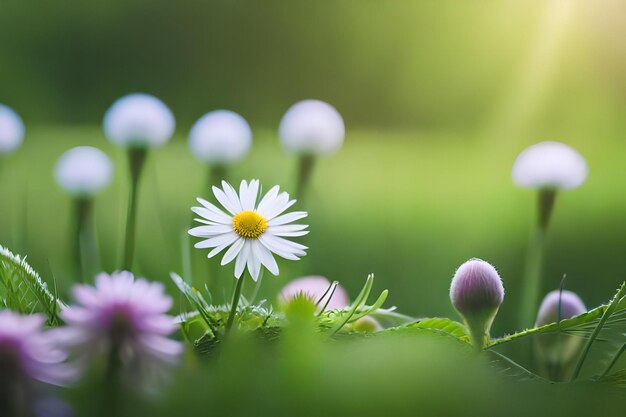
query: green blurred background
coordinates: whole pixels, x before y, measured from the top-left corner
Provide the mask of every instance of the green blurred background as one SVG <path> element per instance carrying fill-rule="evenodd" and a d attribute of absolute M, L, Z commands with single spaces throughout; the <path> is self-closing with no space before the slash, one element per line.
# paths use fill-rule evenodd
<path fill-rule="evenodd" d="M 333 104 L 344 116 L 347 128 L 345 146 L 335 155 L 319 160 L 305 207 L 310 213 L 311 234 L 302 241 L 310 247 L 309 256 L 299 263 L 281 262 L 281 277 L 266 275 L 261 294 L 272 301 L 279 286 L 300 275 L 321 274 L 341 282 L 355 296 L 370 271 L 376 275 L 376 289 L 390 289 L 389 303 L 414 316 L 455 315 L 446 294 L 455 268 L 470 257 L 481 257 L 499 267 L 508 294 L 495 325 L 495 335 L 514 330 L 527 242 L 533 221 L 534 194 L 515 187 L 509 173 L 516 155 L 526 146 L 542 140 L 560 140 L 577 148 L 588 160 L 591 175 L 583 188 L 560 195 L 548 244 L 545 290 L 553 289 L 566 272 L 569 288 L 580 293 L 589 307 L 607 300 L 624 277 L 626 266 L 626 65 L 626 4 L 615 1 L 447 1 L 360 1 L 191 0 L 69 1 L 1 0 L 0 13 L 0 99 L 21 114 L 28 128 L 23 148 L 0 161 L 0 241 L 27 258 L 49 282 L 53 275 L 64 292 L 73 281 L 70 243 L 71 203 L 54 182 L 52 171 L 57 158 L 70 147 L 87 144 L 100 147 L 116 160 L 116 180 L 96 201 L 96 220 L 104 271 L 119 268 L 127 191 L 125 155 L 106 141 L 99 125 L 106 109 L 118 96 L 138 91 L 156 94 L 172 108 L 178 123 L 175 139 L 151 156 L 141 191 L 136 272 L 167 283 L 169 271 L 182 272 L 183 235 L 190 222 L 194 197 L 207 194 L 207 168 L 194 160 L 185 143 L 192 123 L 207 111 L 224 107 L 241 113 L 253 126 L 255 141 L 250 157 L 230 170 L 228 179 L 260 178 L 266 189 L 276 183 L 293 192 L 297 160 L 281 151 L 276 131 L 281 116 L 293 102 L 315 97 Z M 200 254 L 194 254 L 194 284 L 209 282 L 217 302 L 231 291 L 231 265 L 212 277 Z"/>

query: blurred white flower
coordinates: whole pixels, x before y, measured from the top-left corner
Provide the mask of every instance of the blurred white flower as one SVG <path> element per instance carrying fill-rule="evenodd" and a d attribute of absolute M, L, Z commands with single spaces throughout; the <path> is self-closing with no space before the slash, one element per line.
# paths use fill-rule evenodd
<path fill-rule="evenodd" d="M 584 183 L 588 174 L 588 168 L 585 160 L 576 150 L 569 146 L 559 142 L 547 141 L 530 146 L 520 153 L 515 162 L 512 171 L 512 176 L 515 183 L 521 187 L 543 189 L 575 189 Z"/>
<path fill-rule="evenodd" d="M 229 164 L 241 160 L 248 152 L 252 143 L 252 132 L 250 126 L 243 117 L 236 113 L 228 110 L 217 110 L 208 113 L 201 117 L 193 126 L 189 135 L 189 147 L 196 158 L 203 162 L 215 164 Z"/>
<path fill-rule="evenodd" d="M 317 100 L 304 100 L 293 105 L 285 114 L 280 123 L 279 132 L 283 146 L 289 152 L 300 154 L 310 154 L 314 155 L 329 154 L 337 151 L 341 146 L 344 140 L 345 130 L 343 119 L 334 107 L 324 102 Z"/>
<path fill-rule="evenodd" d="M 322 276 L 306 276 L 294 280 L 285 285 L 280 292 L 279 296 L 280 302 L 287 302 L 301 293 L 308 297 L 314 302 L 319 302 L 318 305 L 322 309 L 325 305 L 327 310 L 342 309 L 348 307 L 349 303 L 349 298 L 347 292 L 341 285 L 337 285 L 331 297 L 331 291 L 329 291 L 331 283 L 328 279 Z"/>
<path fill-rule="evenodd" d="M 205 239 L 195 244 L 195 248 L 213 248 L 208 255 L 209 259 L 228 248 L 220 264 L 225 265 L 235 260 L 235 277 L 240 278 L 246 266 L 252 278 L 257 281 L 262 264 L 274 275 L 278 275 L 279 271 L 274 254 L 290 260 L 298 260 L 305 255 L 307 247 L 284 238 L 302 236 L 308 233 L 306 225 L 288 224 L 308 216 L 306 212 L 302 211 L 281 214 L 297 201 L 290 200 L 287 192 L 279 193 L 279 186 L 274 186 L 257 202 L 259 187 L 259 180 L 244 181 L 240 183 L 239 194 L 228 182 L 222 181 L 222 189 L 213 186 L 214 195 L 227 212 L 201 198 L 196 199 L 204 207 L 193 207 L 192 211 L 202 217 L 194 219 L 204 225 L 189 229 L 189 235 Z"/>
<path fill-rule="evenodd" d="M 86 146 L 79 146 L 71 149 L 65 152 L 59 159 L 55 168 L 55 173 L 56 179 L 60 186 L 69 194 L 75 197 L 92 197 L 105 187 L 110 183 L 113 175 L 113 164 L 109 157 L 103 152 L 97 148 Z"/>
<path fill-rule="evenodd" d="M 23 140 L 25 129 L 23 122 L 19 115 L 13 110 L 10 107 L 0 104 L 0 154 L 7 154 L 12 152 L 20 146 Z"/>
<path fill-rule="evenodd" d="M 171 111 L 162 101 L 155 97 L 147 94 L 135 93 L 120 98 L 109 108 L 104 118 L 104 130 L 107 137 L 114 144 L 124 147 L 136 147 L 141 148 L 158 147 L 166 143 L 174 133 L 175 125 L 175 120 Z"/>

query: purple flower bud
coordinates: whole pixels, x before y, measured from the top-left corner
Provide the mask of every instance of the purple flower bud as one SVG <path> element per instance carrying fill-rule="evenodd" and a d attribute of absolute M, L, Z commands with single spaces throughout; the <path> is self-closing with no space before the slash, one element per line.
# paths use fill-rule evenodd
<path fill-rule="evenodd" d="M 463 317 L 472 337 L 473 344 L 478 348 L 482 347 L 488 335 L 493 320 L 504 297 L 504 290 L 501 279 L 495 268 L 489 263 L 479 259 L 470 259 L 458 268 L 451 283 L 450 296 L 452 303 L 456 309 Z"/>
<path fill-rule="evenodd" d="M 568 319 L 583 313 L 587 311 L 586 307 L 578 295 L 573 292 L 564 290 L 562 291 L 556 290 L 547 294 L 543 300 L 539 310 L 536 322 L 536 326 L 541 326 L 559 321 L 564 319 Z"/>
<path fill-rule="evenodd" d="M 568 380 L 573 365 L 582 347 L 584 339 L 580 337 L 563 333 L 556 332 L 552 333 L 541 334 L 536 337 L 535 342 L 537 357 L 540 367 L 540 371 L 547 377 L 555 381 L 563 381 Z M 535 326 L 541 326 L 574 317 L 587 311 L 586 307 L 578 295 L 570 291 L 561 291 L 555 290 L 546 295 L 540 306 Z"/>

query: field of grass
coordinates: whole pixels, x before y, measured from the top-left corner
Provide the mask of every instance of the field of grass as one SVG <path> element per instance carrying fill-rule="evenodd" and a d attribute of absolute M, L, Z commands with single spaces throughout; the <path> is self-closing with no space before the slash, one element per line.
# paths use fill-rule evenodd
<path fill-rule="evenodd" d="M 260 295 L 274 301 L 278 288 L 300 275 L 319 274 L 341 282 L 355 297 L 369 272 L 376 274 L 375 290 L 390 289 L 387 305 L 397 305 L 402 312 L 416 316 L 456 316 L 448 300 L 448 288 L 455 268 L 470 257 L 480 257 L 494 264 L 502 274 L 507 294 L 494 328 L 495 335 L 513 330 L 527 242 L 534 217 L 534 193 L 514 187 L 509 172 L 517 153 L 531 142 L 486 139 L 478 135 L 433 131 L 397 132 L 379 131 L 355 131 L 348 134 L 345 145 L 337 155 L 319 160 L 305 203 L 295 206 L 309 211 L 310 234 L 301 240 L 311 249 L 302 262 L 280 261 L 281 275 L 277 279 L 266 273 Z M 116 161 L 115 182 L 99 196 L 96 202 L 97 235 L 102 256 L 102 269 L 109 272 L 119 268 L 127 194 L 125 154 L 111 146 L 97 127 L 35 128 L 29 131 L 24 147 L 15 155 L 0 161 L 0 213 L 7 221 L 0 223 L 0 242 L 26 256 L 48 282 L 54 277 L 63 292 L 74 279 L 71 260 L 71 204 L 53 179 L 53 167 L 61 152 L 84 143 L 102 148 Z M 546 291 L 557 286 L 563 274 L 568 276 L 567 287 L 580 293 L 589 307 L 605 301 L 624 277 L 626 256 L 626 168 L 623 163 L 626 145 L 612 137 L 587 139 L 584 134 L 570 136 L 567 142 L 581 151 L 591 167 L 588 182 L 578 190 L 560 194 L 549 239 L 546 272 Z M 145 174 L 140 199 L 135 271 L 151 279 L 165 281 L 170 288 L 169 271 L 183 272 L 183 240 L 191 220 L 190 208 L 196 196 L 211 197 L 207 184 L 207 169 L 192 158 L 182 135 L 151 155 Z M 234 183 L 246 178 L 259 178 L 266 190 L 275 183 L 292 192 L 297 161 L 283 153 L 273 130 L 257 131 L 251 155 L 227 174 Z M 197 250 L 193 249 L 193 283 L 200 287 L 209 284 L 216 302 L 224 302 L 232 286 L 232 265 L 219 271 Z"/>

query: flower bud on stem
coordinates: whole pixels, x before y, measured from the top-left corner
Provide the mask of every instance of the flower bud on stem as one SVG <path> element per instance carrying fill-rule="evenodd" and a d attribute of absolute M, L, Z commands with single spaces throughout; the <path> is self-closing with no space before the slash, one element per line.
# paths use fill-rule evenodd
<path fill-rule="evenodd" d="M 474 347 L 478 350 L 482 350 L 489 341 L 489 333 L 491 326 L 504 297 L 504 289 L 499 275 L 493 265 L 479 259 L 471 259 L 460 266 L 457 270 L 451 283 L 450 296 L 452 303 L 464 320 Z"/>

